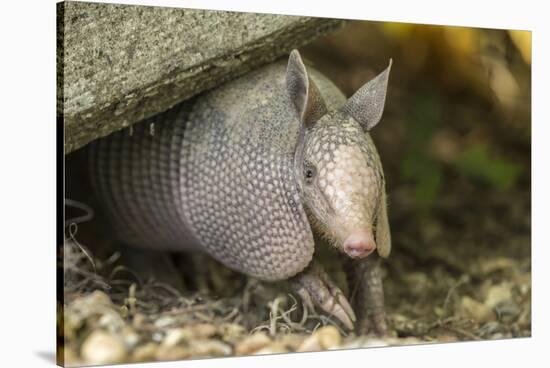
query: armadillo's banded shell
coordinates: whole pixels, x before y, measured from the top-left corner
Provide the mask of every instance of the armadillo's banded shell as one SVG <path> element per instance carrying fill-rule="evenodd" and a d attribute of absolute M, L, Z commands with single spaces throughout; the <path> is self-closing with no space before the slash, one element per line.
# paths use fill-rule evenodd
<path fill-rule="evenodd" d="M 91 144 L 89 154 L 92 183 L 118 238 L 123 242 L 140 247 L 178 250 L 194 246 L 193 238 L 184 217 L 185 205 L 182 201 L 181 189 L 180 158 L 181 147 L 190 103 L 179 105 L 165 113 L 137 124 L 130 128 L 112 134 L 106 138 L 97 140 Z"/>
<path fill-rule="evenodd" d="M 190 219 L 194 232 L 208 251 L 226 264 L 254 276 L 265 279 L 285 279 L 302 270 L 311 260 L 313 252 L 313 238 L 298 193 L 293 170 L 293 153 L 296 130 L 292 123 L 295 116 L 284 111 L 282 102 L 277 100 L 274 93 L 281 92 L 280 99 L 287 97 L 283 89 L 279 90 L 272 79 L 269 90 L 259 74 L 252 74 L 248 78 L 212 92 L 208 97 L 199 101 L 190 115 L 183 147 L 183 156 L 188 158 L 185 167 L 188 180 L 186 187 Z M 262 104 L 259 98 L 263 98 L 267 103 Z M 284 70 L 279 74 L 284 77 Z"/>
<path fill-rule="evenodd" d="M 314 247 L 313 236 L 299 195 L 293 170 L 293 158 L 298 126 L 298 122 L 286 93 L 284 64 L 275 64 L 259 70 L 197 98 L 196 102 L 186 103 L 154 118 L 136 125 L 131 136 L 128 130 L 116 133 L 95 143 L 91 151 L 92 174 L 99 197 L 107 210 L 119 236 L 124 242 L 150 248 L 181 250 L 192 248 L 203 249 L 228 266 L 252 276 L 267 280 L 285 279 L 301 271 L 312 259 Z M 154 121 L 154 135 L 149 129 Z"/>

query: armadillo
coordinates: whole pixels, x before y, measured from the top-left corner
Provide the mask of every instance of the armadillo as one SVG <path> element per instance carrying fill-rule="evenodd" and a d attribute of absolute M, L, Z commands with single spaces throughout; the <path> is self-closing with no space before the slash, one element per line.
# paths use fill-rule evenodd
<path fill-rule="evenodd" d="M 317 308 L 336 317 L 346 328 L 379 334 L 386 333 L 382 284 L 379 269 L 380 258 L 389 256 L 391 243 L 386 204 L 385 182 L 379 155 L 368 132 L 382 117 L 391 63 L 383 72 L 363 86 L 349 99 L 326 77 L 312 68 L 306 69 L 298 51 L 293 50 L 287 62 L 275 62 L 182 103 L 165 112 L 94 142 L 89 149 L 91 176 L 99 200 L 119 239 L 132 246 L 171 251 L 204 251 L 228 267 L 263 281 L 287 280 L 308 308 Z M 354 283 L 355 297 L 351 303 L 314 258 L 315 247 L 314 234 L 326 239 L 348 260 L 350 278 Z"/>

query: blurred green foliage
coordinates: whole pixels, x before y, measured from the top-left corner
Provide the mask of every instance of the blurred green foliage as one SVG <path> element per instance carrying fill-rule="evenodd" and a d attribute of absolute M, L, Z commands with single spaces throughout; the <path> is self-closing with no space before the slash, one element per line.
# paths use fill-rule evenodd
<path fill-rule="evenodd" d="M 420 211 L 426 211 L 430 209 L 438 197 L 445 180 L 444 170 L 445 166 L 454 168 L 460 175 L 470 180 L 474 180 L 501 191 L 509 189 L 515 185 L 522 171 L 519 165 L 508 159 L 492 155 L 490 147 L 484 143 L 477 143 L 465 146 L 453 162 L 446 163 L 442 162 L 432 155 L 429 147 L 434 135 L 441 127 L 440 109 L 441 105 L 436 93 L 431 92 L 424 92 L 415 97 L 406 126 L 407 145 L 400 169 L 402 179 L 414 186 L 415 201 Z"/>
<path fill-rule="evenodd" d="M 415 198 L 418 206 L 424 209 L 430 208 L 439 193 L 443 179 L 440 164 L 428 158 L 421 154 L 421 155 L 415 157 L 409 156 L 406 157 L 402 164 L 402 174 L 404 179 L 411 181 L 415 184 Z"/>
<path fill-rule="evenodd" d="M 477 144 L 466 148 L 455 163 L 456 167 L 461 174 L 483 182 L 498 190 L 505 190 L 514 186 L 522 171 L 520 166 L 509 160 L 501 158 L 495 158 L 491 157 L 488 147 L 483 144 Z"/>
<path fill-rule="evenodd" d="M 440 103 L 436 95 L 432 93 L 422 93 L 415 98 L 406 126 L 407 132 L 407 147 L 404 159 L 401 164 L 401 174 L 403 179 L 412 183 L 415 185 L 415 198 L 418 206 L 422 209 L 428 209 L 432 205 L 439 193 L 443 180 L 442 169 L 442 165 L 431 157 L 428 147 L 434 133 L 439 124 L 440 116 Z"/>

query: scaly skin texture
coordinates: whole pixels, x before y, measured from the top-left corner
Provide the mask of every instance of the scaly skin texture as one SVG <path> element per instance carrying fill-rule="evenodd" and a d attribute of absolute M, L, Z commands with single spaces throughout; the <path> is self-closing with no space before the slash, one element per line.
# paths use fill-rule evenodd
<path fill-rule="evenodd" d="M 313 165 L 318 176 L 305 186 L 306 202 L 314 214 L 313 219 L 317 219 L 316 223 L 320 231 L 327 232 L 329 237 L 343 241 L 351 229 L 358 229 L 365 228 L 372 231 L 372 226 L 379 203 L 379 199 L 384 184 L 381 166 L 376 149 L 369 135 L 365 135 L 360 125 L 349 117 L 329 114 L 312 128 L 307 137 L 304 159 L 309 165 Z M 329 222 L 329 226 L 324 225 Z"/>
<path fill-rule="evenodd" d="M 380 257 L 374 254 L 361 261 L 347 261 L 347 271 L 348 283 L 353 286 L 350 292 L 350 301 L 354 309 L 357 313 L 358 322 L 356 326 L 356 331 L 360 334 L 370 334 L 379 336 L 387 334 L 387 325 L 385 320 L 384 299 L 382 280 L 380 273 Z"/>
<path fill-rule="evenodd" d="M 268 281 L 288 280 L 309 308 L 314 305 L 333 315 L 351 330 L 356 318 L 349 302 L 318 264 L 312 261 L 315 247 L 312 228 L 326 236 L 339 250 L 349 234 L 359 230 L 366 234 L 375 234 L 379 255 L 388 256 L 390 247 L 389 228 L 387 221 L 383 174 L 376 148 L 366 130 L 378 123 L 372 119 L 382 112 L 368 110 L 368 121 L 362 121 L 363 116 L 355 116 L 362 108 L 350 106 L 340 91 L 326 78 L 314 70 L 306 71 L 297 52 L 293 52 L 288 65 L 276 63 L 253 72 L 152 118 L 92 143 L 90 150 L 90 167 L 96 192 L 120 240 L 126 244 L 151 249 L 177 251 L 204 251 L 229 267 L 253 277 Z M 379 272 L 374 269 L 352 279 L 359 286 L 366 313 L 361 312 L 362 305 L 354 307 L 357 315 L 372 317 L 371 305 L 381 306 L 383 322 L 383 297 Z M 385 94 L 385 85 L 372 84 L 363 88 L 352 98 L 354 104 L 373 95 L 378 96 L 374 104 L 380 110 L 380 90 Z M 353 260 L 351 268 L 369 269 L 373 263 L 367 259 Z"/>

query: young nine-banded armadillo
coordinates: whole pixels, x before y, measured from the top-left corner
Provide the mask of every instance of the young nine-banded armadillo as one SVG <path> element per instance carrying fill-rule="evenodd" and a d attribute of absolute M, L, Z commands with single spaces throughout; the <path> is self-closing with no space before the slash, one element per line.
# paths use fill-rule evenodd
<path fill-rule="evenodd" d="M 126 244 L 153 249 L 179 251 L 203 250 L 229 267 L 265 281 L 288 280 L 309 308 L 316 306 L 338 318 L 347 327 L 383 335 L 386 330 L 379 259 L 390 254 L 390 234 L 387 214 L 384 177 L 379 157 L 368 132 L 380 120 L 384 105 L 390 67 L 362 87 L 349 100 L 325 77 L 314 69 L 306 70 L 297 50 L 291 53 L 287 64 L 275 63 L 252 72 L 134 126 L 94 142 L 90 150 L 91 173 L 98 196 L 119 238 Z M 349 279 L 354 283 L 352 305 L 314 259 L 314 231 L 349 256 Z"/>

